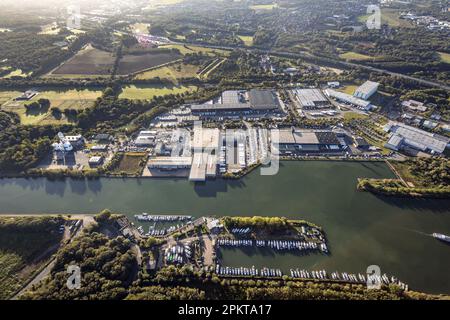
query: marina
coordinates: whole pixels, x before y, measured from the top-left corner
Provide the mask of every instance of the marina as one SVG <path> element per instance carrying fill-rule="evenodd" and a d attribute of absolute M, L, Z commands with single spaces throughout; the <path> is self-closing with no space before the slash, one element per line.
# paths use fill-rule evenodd
<path fill-rule="evenodd" d="M 144 212 L 172 215 L 192 215 L 193 219 L 203 216 L 255 216 L 281 216 L 307 220 L 324 228 L 330 253 L 303 255 L 291 250 L 274 250 L 264 247 L 221 247 L 221 264 L 231 267 L 250 266 L 260 269 L 264 267 L 281 270 L 289 276 L 289 269 L 298 267 L 305 270 L 344 270 L 355 275 L 373 264 L 379 265 L 383 273 L 394 275 L 409 285 L 411 289 L 434 293 L 450 293 L 450 278 L 445 266 L 450 264 L 449 245 L 433 238 L 432 233 L 450 234 L 450 200 L 401 199 L 381 197 L 355 190 L 358 177 L 377 178 L 396 178 L 384 163 L 376 162 L 310 161 L 286 161 L 280 163 L 280 170 L 275 176 L 262 176 L 257 169 L 239 181 L 218 179 L 198 184 L 179 179 L 108 179 L 88 180 L 9 179 L 0 179 L 0 212 L 6 214 L 34 214 L 57 213 L 76 214 L 97 213 L 104 209 L 125 214 L 138 225 L 142 223 L 144 234 L 154 222 L 147 221 L 140 223 L 133 217 Z M 181 222 L 169 222 L 166 228 Z M 162 222 L 157 222 L 157 228 L 165 226 Z M 418 277 L 417 269 L 422 273 Z"/>
<path fill-rule="evenodd" d="M 217 239 L 217 246 L 242 247 L 249 247 L 253 246 L 260 247 L 265 247 L 270 248 L 274 250 L 293 250 L 298 251 L 319 250 L 327 254 L 328 250 L 326 243 L 321 243 L 301 241 L 279 240 L 248 240 L 250 239 L 243 240 L 221 239 Z"/>

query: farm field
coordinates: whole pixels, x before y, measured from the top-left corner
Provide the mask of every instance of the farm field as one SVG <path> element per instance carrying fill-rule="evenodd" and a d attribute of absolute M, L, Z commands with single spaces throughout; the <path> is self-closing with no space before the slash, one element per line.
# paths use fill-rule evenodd
<path fill-rule="evenodd" d="M 175 48 L 179 50 L 182 55 L 183 55 L 202 52 L 209 55 L 213 56 L 218 55 L 225 55 L 225 56 L 229 55 L 229 51 L 217 49 L 209 48 L 205 47 L 188 45 L 174 44 L 167 44 L 169 45 L 163 45 L 158 47 L 161 48 Z"/>
<path fill-rule="evenodd" d="M 372 60 L 373 58 L 374 57 L 362 54 L 361 54 L 354 52 L 348 52 L 344 53 L 339 55 L 339 56 L 341 59 L 357 61 L 361 61 Z"/>
<path fill-rule="evenodd" d="M 56 90 L 51 88 L 47 88 L 38 94 L 38 95 L 27 101 L 12 101 L 12 99 L 20 95 L 22 92 L 14 91 L 0 91 L 0 99 L 1 109 L 7 111 L 17 113 L 20 117 L 22 124 L 29 125 L 38 125 L 70 123 L 70 119 L 67 119 L 63 113 L 58 119 L 53 116 L 50 109 L 55 107 L 63 111 L 66 109 L 73 109 L 80 110 L 92 106 L 97 98 L 101 96 L 102 91 L 85 89 L 81 90 L 72 89 L 68 90 Z M 28 113 L 24 105 L 40 100 L 38 99 L 48 99 L 50 102 L 50 107 L 49 109 L 39 113 Z"/>
<path fill-rule="evenodd" d="M 123 99 L 150 100 L 156 96 L 162 96 L 172 94 L 181 94 L 187 92 L 195 91 L 197 88 L 194 86 L 160 86 L 138 85 L 129 85 L 122 88 L 122 93 L 118 96 Z"/>
<path fill-rule="evenodd" d="M 136 79 L 149 79 L 153 78 L 158 77 L 162 79 L 169 79 L 175 81 L 181 78 L 188 78 L 197 77 L 197 73 L 200 68 L 199 66 L 181 63 L 175 63 L 170 65 L 169 65 L 158 68 L 140 73 L 136 75 Z"/>
<path fill-rule="evenodd" d="M 50 75 L 110 75 L 115 61 L 115 57 L 111 53 L 104 51 L 96 49 L 89 45 L 59 67 L 52 71 Z"/>
<path fill-rule="evenodd" d="M 120 59 L 119 65 L 117 70 L 117 74 L 123 75 L 132 74 L 144 70 L 152 68 L 180 59 L 183 56 L 175 52 L 168 52 L 166 53 L 151 53 L 139 55 L 132 55 L 130 54 L 126 55 Z"/>
<path fill-rule="evenodd" d="M 410 28 L 414 26 L 407 21 L 399 18 L 399 11 L 394 9 L 382 8 L 381 11 L 381 22 L 382 24 L 386 24 L 392 27 L 399 27 Z M 358 21 L 365 24 L 370 16 L 371 15 L 367 14 L 366 15 L 362 15 L 358 17 Z"/>
<path fill-rule="evenodd" d="M 449 63 L 450 65 L 450 55 L 449 53 L 439 52 L 437 53 L 439 54 L 441 61 L 442 61 L 446 63 Z"/>

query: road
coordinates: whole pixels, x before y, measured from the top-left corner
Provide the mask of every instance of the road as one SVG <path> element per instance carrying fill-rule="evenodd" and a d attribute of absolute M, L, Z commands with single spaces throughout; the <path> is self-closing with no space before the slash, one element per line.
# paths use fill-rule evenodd
<path fill-rule="evenodd" d="M 238 46 L 219 46 L 204 44 L 200 44 L 184 42 L 173 42 L 174 44 L 183 45 L 195 45 L 213 49 L 224 50 L 234 50 L 239 49 L 257 53 L 268 54 L 279 56 L 289 57 L 294 58 L 304 58 L 309 59 L 314 58 L 327 60 L 331 62 L 355 68 L 359 68 L 364 69 L 368 71 L 380 73 L 411 80 L 416 82 L 427 86 L 434 87 L 450 91 L 450 86 L 437 82 L 423 79 L 407 75 L 365 65 L 356 63 L 348 62 L 336 59 L 325 57 L 315 56 L 310 54 L 306 55 L 307 54 L 294 53 L 285 51 L 267 50 L 263 50 L 255 48 L 251 48 Z"/>
<path fill-rule="evenodd" d="M 89 215 L 74 215 L 70 218 L 74 219 L 83 220 L 81 226 L 74 235 L 71 235 L 67 226 L 65 229 L 64 236 L 57 248 L 54 249 L 57 250 L 61 246 L 69 243 L 76 237 L 81 234 L 82 229 L 86 227 L 95 222 L 94 217 Z M 48 276 L 53 268 L 56 262 L 56 256 L 46 265 L 44 269 L 39 272 L 33 279 L 12 298 L 12 300 L 16 300 L 22 295 Z M 17 216 L 31 216 L 29 215 L 14 215 Z"/>

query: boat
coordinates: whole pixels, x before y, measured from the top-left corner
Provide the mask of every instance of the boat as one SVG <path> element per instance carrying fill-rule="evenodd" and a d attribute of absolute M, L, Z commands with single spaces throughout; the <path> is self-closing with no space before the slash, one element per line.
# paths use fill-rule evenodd
<path fill-rule="evenodd" d="M 438 233 L 433 233 L 432 236 L 436 239 L 449 243 L 450 243 L 450 237 L 446 235 Z"/>

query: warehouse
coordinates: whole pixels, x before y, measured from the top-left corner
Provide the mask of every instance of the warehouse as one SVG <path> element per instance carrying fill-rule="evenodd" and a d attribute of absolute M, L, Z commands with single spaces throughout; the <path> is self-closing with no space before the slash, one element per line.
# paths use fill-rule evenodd
<path fill-rule="evenodd" d="M 326 97 L 322 94 L 321 90 L 317 89 L 297 89 L 293 91 L 294 95 L 300 105 L 302 109 L 313 109 L 320 108 L 329 107 L 329 103 Z"/>
<path fill-rule="evenodd" d="M 277 130 L 277 132 L 272 131 L 272 144 L 276 141 L 275 135 L 278 134 L 278 150 L 280 155 L 307 154 L 333 154 L 340 153 L 344 150 L 335 133 L 330 131 L 323 131 L 303 130 L 291 128 L 293 129 L 287 129 Z M 274 145 L 271 147 L 274 148 Z"/>
<path fill-rule="evenodd" d="M 390 139 L 388 141 L 385 145 L 385 147 L 393 150 L 398 151 L 409 147 L 416 150 L 433 154 L 442 154 L 450 143 L 450 139 L 445 137 L 434 134 L 417 128 L 406 125 L 402 123 L 390 122 L 385 126 L 384 130 L 391 133 Z"/>
<path fill-rule="evenodd" d="M 199 104 L 191 105 L 191 110 L 193 114 L 210 115 L 220 114 L 225 115 L 228 113 L 251 112 L 255 113 L 264 111 L 277 110 L 280 108 L 278 96 L 274 90 L 260 89 L 253 89 L 249 91 L 236 90 L 232 91 L 224 91 L 219 99 L 217 99 L 211 103 Z"/>
<path fill-rule="evenodd" d="M 372 110 L 373 106 L 370 102 L 342 92 L 331 89 L 325 89 L 325 94 L 329 97 L 336 99 L 338 101 L 355 106 L 355 107 L 366 110 L 367 111 Z"/>
<path fill-rule="evenodd" d="M 149 169 L 158 169 L 164 171 L 169 171 L 181 169 L 188 169 L 191 167 L 192 159 L 191 157 L 156 157 L 149 160 L 147 165 Z"/>
<path fill-rule="evenodd" d="M 367 81 L 355 90 L 354 95 L 355 97 L 360 98 L 364 100 L 368 100 L 378 89 L 379 85 L 379 83 L 370 81 Z"/>

